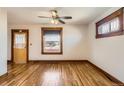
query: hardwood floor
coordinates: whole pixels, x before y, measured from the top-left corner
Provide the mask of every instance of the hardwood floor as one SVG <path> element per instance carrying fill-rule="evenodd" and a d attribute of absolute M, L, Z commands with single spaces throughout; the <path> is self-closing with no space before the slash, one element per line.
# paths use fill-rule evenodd
<path fill-rule="evenodd" d="M 8 74 L 5 75 L 0 77 L 0 85 L 3 86 L 36 86 L 47 85 L 54 86 L 58 85 L 65 86 L 114 86 L 121 85 L 117 83 L 112 81 L 108 78 L 101 72 L 93 66 L 87 62 L 77 63 L 72 63 L 68 62 L 62 63 L 48 63 L 34 62 L 30 62 L 27 64 L 9 64 L 8 67 Z"/>

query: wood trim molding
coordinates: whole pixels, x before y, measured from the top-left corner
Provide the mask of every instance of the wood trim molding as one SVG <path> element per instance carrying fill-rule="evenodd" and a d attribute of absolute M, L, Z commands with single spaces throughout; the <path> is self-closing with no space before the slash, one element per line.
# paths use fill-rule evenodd
<path fill-rule="evenodd" d="M 54 63 L 59 62 L 63 63 L 66 62 L 76 62 L 74 63 L 81 62 L 88 62 L 88 60 L 28 60 L 28 62 L 41 62 L 45 63 L 43 62 L 48 63 L 46 62 L 50 63 L 49 62 L 53 63 L 56 62 Z M 13 61 L 11 60 L 7 60 L 8 63 L 11 63 Z"/>
<path fill-rule="evenodd" d="M 99 67 L 92 63 L 93 62 L 87 61 L 88 62 L 97 69 L 101 72 L 105 74 L 103 75 L 107 75 L 105 76 L 109 78 L 108 79 L 114 82 L 119 83 L 120 86 L 124 86 L 124 83 L 113 76 Z"/>
<path fill-rule="evenodd" d="M 88 60 L 29 60 L 29 62 L 39 62 L 43 63 L 41 62 L 46 63 L 59 63 L 72 62 L 74 63 L 75 61 L 75 63 L 88 62 Z"/>
<path fill-rule="evenodd" d="M 8 75 L 8 72 L 0 76 L 1 78 L 4 77 Z"/>

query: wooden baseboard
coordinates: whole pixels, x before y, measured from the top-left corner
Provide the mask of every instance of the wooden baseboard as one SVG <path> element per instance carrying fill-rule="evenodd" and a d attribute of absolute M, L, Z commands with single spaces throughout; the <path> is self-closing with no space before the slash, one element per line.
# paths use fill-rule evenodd
<path fill-rule="evenodd" d="M 72 63 L 70 62 L 74 63 L 77 63 L 88 62 L 88 60 L 29 60 L 29 62 L 35 62 L 48 63 L 63 63 L 67 62 Z"/>
<path fill-rule="evenodd" d="M 30 60 L 27 62 L 32 62 L 32 63 L 36 62 L 45 63 L 51 63 L 49 64 L 55 63 L 53 64 L 58 63 L 77 63 L 88 62 L 88 60 Z M 13 64 L 14 63 L 10 60 L 7 60 L 8 65 L 9 64 Z"/>
<path fill-rule="evenodd" d="M 110 80 L 117 83 L 121 86 L 124 86 L 124 83 L 119 80 L 110 74 L 99 67 L 89 61 L 86 62 L 88 62 L 97 69 L 101 72 L 105 74 L 103 75 L 106 75 L 108 78 Z"/>
<path fill-rule="evenodd" d="M 4 77 L 8 75 L 8 72 L 4 74 L 0 76 L 0 77 Z"/>

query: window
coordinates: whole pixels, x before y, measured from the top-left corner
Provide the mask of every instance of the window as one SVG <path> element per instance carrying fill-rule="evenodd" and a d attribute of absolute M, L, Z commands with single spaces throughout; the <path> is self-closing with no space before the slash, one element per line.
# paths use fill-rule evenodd
<path fill-rule="evenodd" d="M 44 27 L 46 28 L 42 28 L 42 54 L 62 54 L 62 28 L 58 27 L 54 28 L 50 27 L 51 28 Z"/>
<path fill-rule="evenodd" d="M 118 10 L 105 18 L 96 23 L 96 38 L 108 37 L 112 36 L 123 35 L 124 34 L 123 25 L 123 8 L 122 8 Z"/>
<path fill-rule="evenodd" d="M 25 47 L 26 43 L 25 36 L 26 38 L 25 34 L 15 34 L 15 35 L 14 48 L 20 48 L 21 49 Z"/>

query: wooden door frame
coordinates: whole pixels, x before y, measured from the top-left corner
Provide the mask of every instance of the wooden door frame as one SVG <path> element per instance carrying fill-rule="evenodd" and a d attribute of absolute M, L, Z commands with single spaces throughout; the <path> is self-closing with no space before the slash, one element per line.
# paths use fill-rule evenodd
<path fill-rule="evenodd" d="M 26 52 L 27 58 L 27 63 L 29 60 L 29 29 L 11 29 L 11 62 L 15 63 L 13 61 L 14 53 L 13 52 L 13 48 L 14 42 L 13 44 L 14 40 L 14 32 L 20 32 L 18 31 L 22 30 L 22 32 L 27 32 L 27 41 L 26 48 L 27 46 L 26 50 L 27 54 Z"/>

